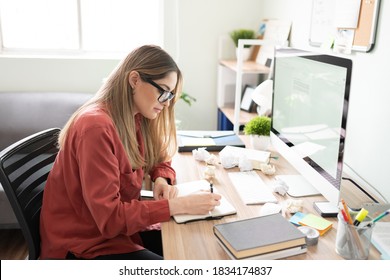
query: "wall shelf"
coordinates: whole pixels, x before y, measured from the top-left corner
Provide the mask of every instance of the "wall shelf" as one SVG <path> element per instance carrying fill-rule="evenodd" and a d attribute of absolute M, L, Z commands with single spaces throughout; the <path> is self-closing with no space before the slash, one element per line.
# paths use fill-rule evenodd
<path fill-rule="evenodd" d="M 270 70 L 270 68 L 266 66 L 260 64 L 255 61 L 244 61 L 242 67 L 242 73 L 245 74 L 269 74 Z M 220 60 L 220 65 L 224 66 L 233 71 L 237 72 L 237 61 L 235 60 Z"/>
<path fill-rule="evenodd" d="M 226 106 L 222 107 L 219 108 L 226 117 L 230 122 L 234 123 L 234 104 L 227 104 Z M 240 115 L 239 125 L 245 125 L 250 120 L 254 117 L 257 116 L 257 113 L 254 113 L 242 111 L 241 110 Z"/>
<path fill-rule="evenodd" d="M 261 75 L 268 75 L 272 69 L 255 61 L 243 61 L 243 56 L 242 54 L 244 45 L 259 46 L 268 45 L 275 45 L 275 41 L 252 39 L 249 40 L 239 40 L 239 45 L 237 51 L 237 60 L 220 60 L 218 67 L 218 82 L 217 103 L 220 110 L 233 125 L 233 129 L 236 134 L 238 134 L 241 127 L 258 114 L 245 112 L 240 109 L 242 91 L 247 84 L 255 87 L 265 79 Z"/>

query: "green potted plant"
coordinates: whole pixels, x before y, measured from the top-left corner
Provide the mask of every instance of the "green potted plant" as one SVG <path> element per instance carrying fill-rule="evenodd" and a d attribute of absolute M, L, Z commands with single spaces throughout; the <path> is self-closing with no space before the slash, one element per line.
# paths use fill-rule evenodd
<path fill-rule="evenodd" d="M 267 150 L 269 146 L 270 142 L 270 140 L 271 118 L 270 118 L 266 116 L 256 116 L 247 123 L 244 127 L 244 131 L 245 135 L 250 135 L 250 139 L 252 147 L 255 149 L 263 150 Z"/>
<path fill-rule="evenodd" d="M 180 96 L 181 100 L 182 100 L 190 106 L 192 105 L 192 102 L 196 102 L 196 98 L 188 94 L 189 93 L 182 92 L 182 94 Z"/>
<path fill-rule="evenodd" d="M 187 104 L 188 106 L 192 106 L 193 103 L 197 101 L 197 99 L 189 94 L 185 92 L 182 92 L 180 96 L 180 100 L 181 100 Z M 175 119 L 176 127 L 178 129 L 180 129 L 181 120 L 179 119 Z"/>
<path fill-rule="evenodd" d="M 255 32 L 254 30 L 246 29 L 238 29 L 230 32 L 230 34 L 229 34 L 234 43 L 236 47 L 237 49 L 238 47 L 238 43 L 239 39 L 254 39 L 255 37 Z M 244 60 L 246 60 L 249 58 L 251 50 L 250 47 L 252 46 L 248 45 L 244 45 L 244 50 L 243 48 L 244 53 L 243 58 L 244 56 Z"/>

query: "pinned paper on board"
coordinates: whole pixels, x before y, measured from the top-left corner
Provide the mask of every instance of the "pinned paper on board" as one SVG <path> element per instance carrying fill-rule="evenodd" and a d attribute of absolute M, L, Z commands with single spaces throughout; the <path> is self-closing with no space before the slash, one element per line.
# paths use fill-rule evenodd
<path fill-rule="evenodd" d="M 309 42 L 312 46 L 318 46 L 322 48 L 332 49 L 336 52 L 349 53 L 352 51 L 360 51 L 367 52 L 371 51 L 375 43 L 376 32 L 380 6 L 380 0 L 372 0 L 368 1 L 356 0 L 314 0 L 312 8 L 311 23 Z"/>
<path fill-rule="evenodd" d="M 273 19 L 271 20 L 267 20 L 266 23 L 265 34 L 264 32 L 263 40 L 268 40 L 276 42 L 280 44 L 284 44 L 288 39 L 290 33 L 291 25 L 291 21 L 285 20 Z M 257 63 L 268 66 L 269 67 L 274 56 L 274 46 L 270 45 L 262 45 L 256 59 Z"/>
<path fill-rule="evenodd" d="M 338 0 L 335 4 L 335 10 L 334 25 L 335 27 L 347 29 L 348 28 L 357 28 L 358 24 L 359 16 L 360 12 L 361 0 Z"/>

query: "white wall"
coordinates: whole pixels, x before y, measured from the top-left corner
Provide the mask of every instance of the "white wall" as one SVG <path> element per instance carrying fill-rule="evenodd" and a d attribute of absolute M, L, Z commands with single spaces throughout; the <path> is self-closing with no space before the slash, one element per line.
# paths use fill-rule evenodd
<path fill-rule="evenodd" d="M 373 51 L 366 53 L 356 52 L 352 54 L 343 56 L 353 60 L 352 80 L 347 128 L 345 163 L 357 173 L 356 180 L 362 179 L 376 189 L 390 201 L 390 177 L 387 168 L 390 157 L 390 146 L 389 142 L 390 136 L 390 112 L 388 108 L 390 104 L 389 75 L 390 51 L 390 33 L 386 29 L 390 24 L 390 1 L 381 1 L 381 6 L 376 41 Z M 318 50 L 309 46 L 308 42 L 310 26 L 311 0 L 263 0 L 261 9 L 263 17 L 288 18 L 293 21 L 291 37 L 291 45 L 298 48 Z"/>
<path fill-rule="evenodd" d="M 250 28 L 256 30 L 262 19 L 260 12 L 261 1 L 257 0 L 196 0 L 167 0 L 166 5 L 165 47 L 177 60 L 183 72 L 184 78 L 184 91 L 196 97 L 198 101 L 191 107 L 185 106 L 177 106 L 177 118 L 182 120 L 181 129 L 193 129 L 212 130 L 217 128 L 217 116 L 216 93 L 217 89 L 218 41 L 220 36 L 227 35 L 231 30 L 239 28 Z M 178 24 L 175 23 L 176 13 L 178 10 Z M 177 11 L 174 5 L 178 4 Z"/>
<path fill-rule="evenodd" d="M 0 57 L 0 91 L 57 91 L 80 92 L 96 92 L 102 83 L 102 79 L 105 78 L 118 63 L 118 60 L 112 59 L 80 59 L 76 58 L 72 59 L 52 58 L 32 58 Z"/>

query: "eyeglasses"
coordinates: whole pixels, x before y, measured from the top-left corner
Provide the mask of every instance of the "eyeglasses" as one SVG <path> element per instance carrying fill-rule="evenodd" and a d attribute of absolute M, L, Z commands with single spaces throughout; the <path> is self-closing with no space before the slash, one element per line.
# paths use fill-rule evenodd
<path fill-rule="evenodd" d="M 152 85 L 156 88 L 157 88 L 160 93 L 160 97 L 159 95 L 158 100 L 160 103 L 163 103 L 170 100 L 174 98 L 175 94 L 164 89 L 152 80 L 148 79 L 145 79 L 145 81 Z"/>

